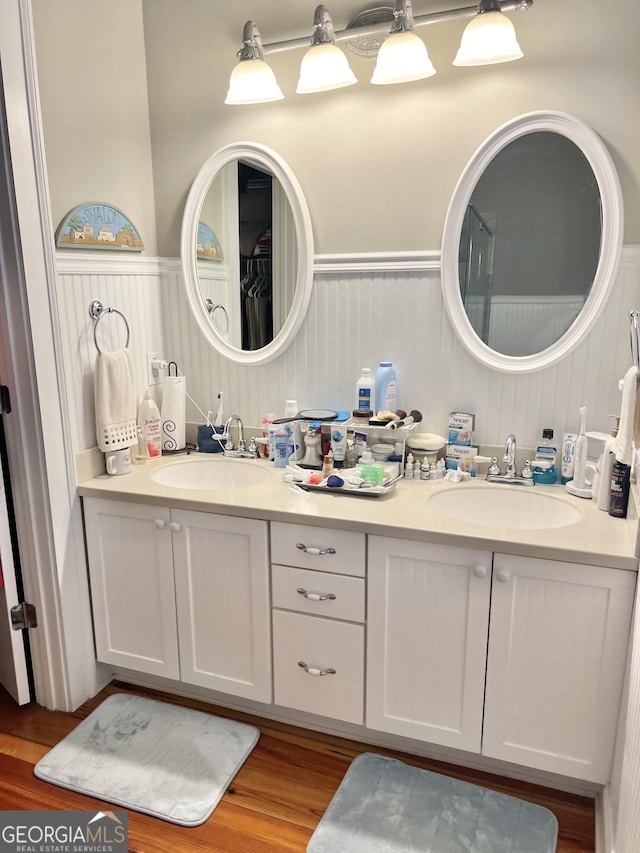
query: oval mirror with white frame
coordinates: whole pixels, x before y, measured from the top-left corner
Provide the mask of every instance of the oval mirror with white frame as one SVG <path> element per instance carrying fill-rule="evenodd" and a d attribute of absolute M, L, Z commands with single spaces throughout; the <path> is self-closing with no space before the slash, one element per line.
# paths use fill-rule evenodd
<path fill-rule="evenodd" d="M 251 142 L 239 142 L 222 147 L 206 161 L 195 178 L 186 200 L 181 233 L 181 261 L 189 303 L 199 326 L 212 346 L 232 361 L 243 364 L 266 363 L 282 353 L 294 338 L 306 314 L 312 290 L 314 252 L 311 220 L 305 199 L 296 177 L 281 156 L 266 146 Z"/>
<path fill-rule="evenodd" d="M 501 126 L 477 149 L 463 172 L 453 194 L 446 217 L 442 245 L 442 282 L 444 303 L 455 332 L 470 354 L 487 366 L 506 372 L 525 373 L 549 367 L 569 353 L 582 339 L 598 317 L 613 283 L 622 245 L 623 209 L 619 180 L 611 156 L 597 134 L 579 119 L 561 112 L 541 111 L 522 115 Z"/>

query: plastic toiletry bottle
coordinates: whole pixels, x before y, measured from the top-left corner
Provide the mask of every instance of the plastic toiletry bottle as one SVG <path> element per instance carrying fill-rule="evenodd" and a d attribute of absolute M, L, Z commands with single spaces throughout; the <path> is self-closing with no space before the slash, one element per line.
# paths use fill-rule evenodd
<path fill-rule="evenodd" d="M 597 464 L 597 473 L 593 484 L 592 497 L 597 503 L 599 509 L 608 512 L 610 508 L 612 472 L 615 461 L 615 454 L 616 440 L 614 435 L 608 437 L 602 454 Z"/>
<path fill-rule="evenodd" d="M 274 448 L 274 466 L 277 468 L 284 468 L 287 466 L 288 458 L 288 452 L 289 436 L 286 430 L 280 429 L 273 434 Z"/>
<path fill-rule="evenodd" d="M 357 403 L 356 408 L 359 410 L 370 410 L 375 411 L 375 402 L 374 397 L 375 381 L 371 368 L 362 368 L 361 375 L 356 385 L 356 391 Z"/>
<path fill-rule="evenodd" d="M 384 361 L 380 363 L 376 372 L 375 385 L 375 405 L 377 411 L 385 410 L 395 412 L 398 407 L 397 380 L 396 373 L 391 362 Z"/>
<path fill-rule="evenodd" d="M 410 479 L 414 479 L 414 458 L 412 452 L 407 455 L 404 474 L 405 478 Z"/>
<path fill-rule="evenodd" d="M 142 428 L 142 438 L 146 452 L 147 457 L 151 458 L 160 457 L 162 453 L 162 441 L 160 412 L 151 395 L 149 388 L 147 388 L 138 409 L 137 418 L 137 425 Z"/>
<path fill-rule="evenodd" d="M 630 476 L 631 466 L 624 463 L 616 459 L 611 472 L 609 515 L 618 518 L 626 518 L 628 505 L 630 486 Z"/>
<path fill-rule="evenodd" d="M 430 468 L 429 463 L 426 456 L 422 460 L 420 471 L 420 480 L 429 480 L 429 472 Z"/>
<path fill-rule="evenodd" d="M 270 427 L 276 418 L 275 413 L 266 413 L 262 419 L 263 437 L 265 440 L 263 454 L 268 459 L 273 460 L 274 456 L 273 449 L 273 440 L 272 442 Z"/>
<path fill-rule="evenodd" d="M 556 465 L 557 448 L 553 441 L 554 431 L 550 428 L 544 428 L 542 432 L 542 439 L 536 448 L 533 465 L 533 479 L 536 484 L 556 484 L 558 477 Z M 535 465 L 538 461 L 548 463 L 544 465 Z"/>
<path fill-rule="evenodd" d="M 324 456 L 322 470 L 322 475 L 324 478 L 328 477 L 333 473 L 334 463 L 333 453 L 330 449 L 329 452 Z"/>

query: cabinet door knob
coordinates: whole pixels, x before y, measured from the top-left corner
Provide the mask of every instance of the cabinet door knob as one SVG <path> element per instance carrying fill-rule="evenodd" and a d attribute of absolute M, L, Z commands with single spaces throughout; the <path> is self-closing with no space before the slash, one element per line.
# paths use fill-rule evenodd
<path fill-rule="evenodd" d="M 488 570 L 486 566 L 480 565 L 474 565 L 473 568 L 473 573 L 476 577 L 480 578 L 484 578 L 488 575 Z"/>
<path fill-rule="evenodd" d="M 328 548 L 322 549 L 312 546 L 307 546 L 302 543 L 297 543 L 296 546 L 297 549 L 301 550 L 310 555 L 331 555 L 336 553 L 335 549 L 330 547 Z"/>
<path fill-rule="evenodd" d="M 297 593 L 303 596 L 308 600 L 317 601 L 334 600 L 336 599 L 336 595 L 332 593 L 328 593 L 324 594 L 311 592 L 308 591 L 303 588 L 298 588 Z"/>
<path fill-rule="evenodd" d="M 298 666 L 304 669 L 309 675 L 316 676 L 320 676 L 331 675 L 336 674 L 336 669 L 330 668 L 320 669 L 316 667 L 311 667 L 303 661 L 299 661 Z"/>
<path fill-rule="evenodd" d="M 511 576 L 509 571 L 505 569 L 499 569 L 496 573 L 496 577 L 499 582 L 504 583 L 508 582 Z"/>
<path fill-rule="evenodd" d="M 181 530 L 181 524 L 177 522 L 171 522 L 169 525 L 171 531 L 173 532 L 177 532 Z"/>
<path fill-rule="evenodd" d="M 166 522 L 162 519 L 158 518 L 154 521 L 156 528 L 160 529 L 164 529 L 166 525 Z"/>

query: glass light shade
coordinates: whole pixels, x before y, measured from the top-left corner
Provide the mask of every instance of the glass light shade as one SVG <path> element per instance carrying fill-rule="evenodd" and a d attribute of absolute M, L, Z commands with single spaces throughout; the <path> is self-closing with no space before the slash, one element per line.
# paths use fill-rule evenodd
<path fill-rule="evenodd" d="M 331 43 L 324 43 L 311 46 L 303 58 L 301 63 L 299 80 L 296 90 L 296 94 L 307 94 L 340 88 L 355 84 L 357 80 L 350 67 L 346 56 L 337 46 Z"/>
<path fill-rule="evenodd" d="M 404 83 L 426 78 L 434 75 L 436 71 L 431 62 L 424 42 L 414 33 L 409 31 L 390 34 L 379 49 L 376 65 L 370 83 L 378 85 Z"/>
<path fill-rule="evenodd" d="M 263 60 L 257 59 L 239 61 L 233 70 L 230 79 L 229 89 L 224 104 L 241 105 L 268 102 L 284 99 L 284 95 L 278 85 L 273 71 Z"/>
<path fill-rule="evenodd" d="M 510 20 L 503 14 L 497 11 L 491 11 L 478 14 L 474 17 L 464 30 L 459 50 L 453 63 L 456 66 L 470 66 L 494 64 L 515 60 L 521 58 L 523 54 L 517 41 L 514 27 Z"/>

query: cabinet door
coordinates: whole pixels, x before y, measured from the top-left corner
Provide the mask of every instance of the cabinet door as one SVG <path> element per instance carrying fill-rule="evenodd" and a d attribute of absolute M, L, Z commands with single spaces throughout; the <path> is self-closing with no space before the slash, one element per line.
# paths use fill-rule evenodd
<path fill-rule="evenodd" d="M 483 743 L 483 754 L 529 766 L 603 783 L 609 781 L 626 657 L 635 580 L 633 572 L 553 561 L 495 554 Z"/>
<path fill-rule="evenodd" d="M 369 538 L 367 681 L 366 725 L 371 728 L 476 752 L 480 751 L 488 623 L 492 552 L 443 546 L 373 536 Z"/>
<path fill-rule="evenodd" d="M 182 681 L 263 702 L 271 702 L 271 647 L 267 523 L 262 521 L 196 512 L 174 510 L 172 515 L 177 612 Z"/>
<path fill-rule="evenodd" d="M 171 535 L 169 527 L 170 516 L 169 509 L 120 501 L 84 498 L 84 510 L 97 660 L 143 672 L 174 678 L 179 678 L 178 652 Z"/>

